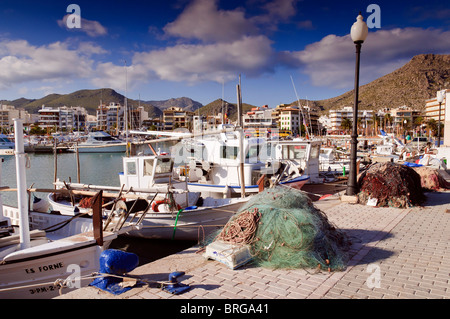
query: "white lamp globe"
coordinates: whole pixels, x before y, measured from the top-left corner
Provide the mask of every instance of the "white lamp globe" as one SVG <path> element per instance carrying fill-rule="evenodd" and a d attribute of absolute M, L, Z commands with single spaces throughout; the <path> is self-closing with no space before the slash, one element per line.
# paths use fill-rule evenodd
<path fill-rule="evenodd" d="M 354 43 L 363 43 L 366 38 L 368 34 L 368 28 L 367 24 L 363 21 L 363 17 L 360 13 L 357 17 L 356 22 L 352 25 L 351 30 L 351 37 Z"/>
<path fill-rule="evenodd" d="M 438 91 L 437 94 L 437 102 L 442 103 L 444 99 L 444 92 L 446 91 Z"/>

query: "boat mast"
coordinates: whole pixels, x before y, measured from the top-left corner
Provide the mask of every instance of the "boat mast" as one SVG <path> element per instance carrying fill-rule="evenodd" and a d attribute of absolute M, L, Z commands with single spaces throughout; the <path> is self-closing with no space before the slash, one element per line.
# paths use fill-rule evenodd
<path fill-rule="evenodd" d="M 298 104 L 298 106 L 300 110 L 302 118 L 302 122 L 305 123 L 305 129 L 306 137 L 309 138 L 310 138 L 310 136 L 308 128 L 306 124 L 304 115 L 302 106 L 301 105 L 297 92 L 295 86 L 292 76 L 289 77 L 291 77 L 291 81 L 297 98 Z M 301 134 L 301 122 L 300 124 L 300 136 Z"/>
<path fill-rule="evenodd" d="M 28 207 L 27 188 L 25 164 L 26 158 L 26 153 L 24 152 L 23 133 L 23 120 L 15 118 L 14 121 L 15 147 L 16 171 L 17 187 L 17 191 L 19 215 L 19 221 L 20 243 L 21 249 L 29 248 L 30 246 L 29 219 L 28 212 Z"/>
<path fill-rule="evenodd" d="M 127 63 L 125 59 L 125 91 L 124 104 L 125 112 L 124 121 L 125 129 L 125 133 L 126 139 L 125 137 L 126 145 L 126 154 L 128 157 L 128 116 L 127 97 Z"/>
<path fill-rule="evenodd" d="M 239 150 L 240 158 L 240 173 L 241 193 L 241 197 L 245 197 L 245 190 L 244 167 L 244 155 L 243 134 L 244 136 L 242 121 L 242 106 L 241 83 L 241 75 L 239 75 L 239 83 L 237 86 L 237 104 L 238 114 L 237 123 L 239 135 L 239 146 L 240 152 Z"/>

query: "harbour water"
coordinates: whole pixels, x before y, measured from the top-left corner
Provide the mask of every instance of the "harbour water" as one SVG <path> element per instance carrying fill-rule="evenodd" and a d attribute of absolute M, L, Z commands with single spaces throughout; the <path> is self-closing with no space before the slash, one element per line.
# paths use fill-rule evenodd
<path fill-rule="evenodd" d="M 118 173 L 122 171 L 122 159 L 125 153 L 80 153 L 80 183 L 110 186 L 120 186 L 119 177 Z M 111 243 L 111 248 L 119 249 L 135 253 L 139 256 L 140 264 L 144 264 L 177 252 L 197 244 L 191 241 L 149 240 L 126 237 L 120 237 Z M 33 184 L 33 188 L 53 188 L 53 184 L 55 171 L 54 158 L 54 154 L 42 154 L 28 153 L 26 176 L 28 188 Z M 77 165 L 75 153 L 61 153 L 57 155 L 57 177 L 62 181 L 67 181 L 77 182 Z M 16 165 L 14 156 L 4 156 L 0 186 L 7 186 L 11 188 L 16 188 Z M 3 204 L 17 207 L 17 192 L 7 191 L 9 192 L 1 192 Z M 47 198 L 47 193 L 36 193 L 35 196 L 42 198 Z"/>

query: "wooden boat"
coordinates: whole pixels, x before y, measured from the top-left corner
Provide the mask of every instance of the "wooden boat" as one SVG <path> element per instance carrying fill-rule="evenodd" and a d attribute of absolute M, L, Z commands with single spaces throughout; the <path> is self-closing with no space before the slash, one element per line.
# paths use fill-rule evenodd
<path fill-rule="evenodd" d="M 82 280 L 83 276 L 89 275 L 99 270 L 99 258 L 101 253 L 118 235 L 135 229 L 141 222 L 144 215 L 134 221 L 130 219 L 133 215 L 117 213 L 104 221 L 102 217 L 102 191 L 97 192 L 93 198 L 93 211 L 92 216 L 67 216 L 29 211 L 28 205 L 25 170 L 25 155 L 23 145 L 23 128 L 21 120 L 15 119 L 16 143 L 16 161 L 18 204 L 18 208 L 0 205 L 0 299 L 52 298 L 63 292 L 78 288 L 90 282 Z"/>

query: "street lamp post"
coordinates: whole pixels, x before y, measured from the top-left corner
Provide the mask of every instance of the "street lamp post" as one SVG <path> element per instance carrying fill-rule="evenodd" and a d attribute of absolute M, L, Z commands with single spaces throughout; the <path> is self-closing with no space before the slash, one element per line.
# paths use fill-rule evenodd
<path fill-rule="evenodd" d="M 351 27 L 351 37 L 356 47 L 355 81 L 355 86 L 354 91 L 355 91 L 352 129 L 351 142 L 350 167 L 349 177 L 347 185 L 346 195 L 352 196 L 358 194 L 357 175 L 356 173 L 357 169 L 357 135 L 358 137 L 357 129 L 358 107 L 359 83 L 359 77 L 360 57 L 361 47 L 368 34 L 368 29 L 367 25 L 363 20 L 361 13 L 357 16 L 357 20 Z"/>
<path fill-rule="evenodd" d="M 440 147 L 440 141 L 441 121 L 441 105 L 443 101 L 444 97 L 444 92 L 442 91 L 438 91 L 437 94 L 437 100 L 439 104 L 438 122 L 438 143 L 437 147 Z"/>

